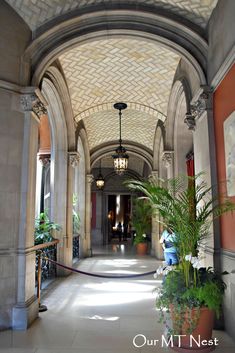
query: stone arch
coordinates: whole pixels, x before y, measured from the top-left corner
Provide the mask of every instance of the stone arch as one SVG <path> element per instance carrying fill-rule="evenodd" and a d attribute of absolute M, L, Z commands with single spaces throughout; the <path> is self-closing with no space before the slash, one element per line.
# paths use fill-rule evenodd
<path fill-rule="evenodd" d="M 129 109 L 133 110 L 140 111 L 147 113 L 149 115 L 154 116 L 163 121 L 165 120 L 166 116 L 161 112 L 148 106 L 138 103 L 133 102 L 125 101 Z M 114 102 L 115 101 L 111 102 L 99 104 L 80 113 L 73 118 L 77 121 L 79 121 L 88 117 L 96 112 L 105 111 L 113 109 Z"/>
<path fill-rule="evenodd" d="M 206 66 L 207 44 L 204 38 L 196 31 L 181 22 L 163 15 L 145 11 L 136 11 L 135 6 L 129 9 L 121 10 L 119 8 L 106 9 L 105 14 L 101 11 L 96 11 L 92 12 L 86 11 L 80 16 L 75 16 L 63 22 L 59 25 L 46 30 L 42 33 L 38 33 L 38 35 L 29 46 L 25 52 L 24 57 L 25 61 L 32 60 L 32 84 L 37 86 L 47 67 L 62 53 L 71 48 L 87 41 L 97 40 L 109 36 L 127 36 L 144 39 L 147 41 L 153 41 L 176 52 L 188 62 L 193 70 L 199 78 L 201 85 L 206 83 L 204 72 Z M 63 36 L 63 41 L 60 40 Z"/>
<path fill-rule="evenodd" d="M 151 171 L 153 168 L 153 157 L 152 153 L 149 149 L 142 145 L 128 141 L 123 141 L 123 145 L 124 145 L 128 152 L 128 154 L 131 154 L 138 157 L 142 159 L 146 162 L 150 169 Z M 94 165 L 99 159 L 107 156 L 113 154 L 118 145 L 118 141 L 114 141 L 116 142 L 111 142 L 107 144 L 101 145 L 103 146 L 98 146 L 92 151 L 91 152 L 91 167 L 95 166 Z"/>
<path fill-rule="evenodd" d="M 81 175 L 77 174 L 76 180 L 80 183 L 80 186 L 83 186 L 83 190 L 80 192 L 85 192 L 84 207 L 83 211 L 84 217 L 84 228 L 80 243 L 80 255 L 83 257 L 90 256 L 92 252 L 91 247 L 91 186 L 93 179 L 91 174 L 91 168 L 90 153 L 89 148 L 88 139 L 85 127 L 82 121 L 78 124 L 76 132 L 77 148 L 78 153 L 83 154 L 80 156 L 84 158 L 83 162 L 83 166 L 80 167 L 80 171 Z M 79 196 L 79 190 L 78 192 L 78 198 Z"/>
<path fill-rule="evenodd" d="M 159 120 L 156 127 L 154 140 L 153 149 L 153 170 L 158 171 L 159 171 L 161 159 L 161 149 L 160 147 L 162 143 L 163 145 L 163 150 L 165 150 L 165 136 L 166 134 L 165 127 L 162 121 Z"/>
<path fill-rule="evenodd" d="M 76 145 L 75 136 L 75 127 L 72 107 L 67 85 L 63 76 L 63 72 L 61 72 L 62 68 L 59 69 L 57 66 L 53 65 L 49 67 L 45 73 L 44 78 L 47 78 L 52 82 L 56 89 L 60 97 L 63 97 L 62 103 L 64 112 L 64 116 L 67 130 L 67 137 L 68 149 L 70 150 L 74 150 Z"/>
<path fill-rule="evenodd" d="M 71 248 L 66 247 L 65 240 L 68 235 L 67 232 L 67 222 L 69 221 L 67 218 L 67 203 L 68 201 L 67 196 L 68 150 L 68 146 L 67 129 L 63 107 L 59 93 L 53 83 L 48 78 L 44 78 L 42 84 L 42 92 L 48 103 L 47 111 L 51 128 L 51 203 L 51 219 L 55 222 L 61 225 L 62 229 L 61 231 L 57 233 L 57 237 L 60 239 L 61 245 L 58 249 L 58 260 L 65 263 L 71 264 L 72 257 L 71 254 Z"/>
<path fill-rule="evenodd" d="M 77 143 L 77 151 L 79 154 L 79 161 L 78 165 L 75 169 L 75 175 L 74 192 L 76 195 L 78 199 L 78 203 L 76 206 L 76 210 L 78 213 L 80 219 L 79 240 L 79 258 L 83 257 L 85 244 L 84 245 L 85 233 L 85 222 L 86 200 L 85 193 L 84 191 L 86 187 L 86 161 L 84 148 L 82 140 L 80 136 L 78 136 Z"/>
<path fill-rule="evenodd" d="M 187 154 L 192 151 L 193 147 L 193 136 L 191 131 L 189 131 L 187 126 L 184 122 L 185 116 L 186 113 L 190 112 L 191 93 L 189 84 L 186 78 L 182 77 L 174 82 L 171 92 L 168 105 L 168 116 L 166 122 L 166 130 L 165 151 L 169 151 L 173 154 L 172 163 L 172 175 L 185 174 L 186 172 L 186 166 L 185 159 Z"/>
<path fill-rule="evenodd" d="M 190 112 L 190 106 L 191 96 L 190 87 L 187 80 L 183 77 L 181 79 L 177 79 L 174 83 L 171 90 L 168 106 L 168 110 L 167 119 L 165 123 L 166 134 L 165 139 L 165 146 L 164 146 L 166 150 L 174 150 L 174 135 L 175 123 L 176 115 L 175 117 L 176 108 L 180 99 L 184 97 L 186 105 L 186 112 Z"/>

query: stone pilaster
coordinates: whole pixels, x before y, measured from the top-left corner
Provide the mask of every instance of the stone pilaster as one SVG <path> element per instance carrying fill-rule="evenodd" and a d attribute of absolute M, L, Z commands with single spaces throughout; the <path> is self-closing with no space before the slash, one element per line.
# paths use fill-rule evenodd
<path fill-rule="evenodd" d="M 162 154 L 162 161 L 167 171 L 167 179 L 173 178 L 174 176 L 174 151 L 164 151 Z"/>
<path fill-rule="evenodd" d="M 86 208 L 85 219 L 85 243 L 83 248 L 85 257 L 86 256 L 90 256 L 92 255 L 91 242 L 91 211 L 92 213 L 91 204 L 91 187 L 92 183 L 94 180 L 94 176 L 91 174 L 87 174 L 86 177 L 86 205 L 85 210 Z"/>
<path fill-rule="evenodd" d="M 216 185 L 217 181 L 215 144 L 214 135 L 213 108 L 213 92 L 209 86 L 202 86 L 193 98 L 191 102 L 191 113 L 194 117 L 196 126 L 193 138 L 194 138 L 194 151 L 195 169 L 195 173 L 204 172 L 203 178 L 209 187 L 211 185 Z M 201 251 L 206 254 L 207 265 L 215 266 L 216 263 L 219 258 L 218 254 L 220 249 L 220 243 L 219 228 L 215 222 L 213 226 L 211 226 L 211 234 L 215 235 L 208 238 L 206 244 L 201 244 Z"/>
<path fill-rule="evenodd" d="M 152 218 L 152 226 L 151 245 L 151 255 L 157 258 L 157 259 L 161 259 L 162 257 L 162 251 L 161 247 L 159 243 L 159 230 L 160 232 L 159 225 L 159 216 L 157 215 L 153 215 Z M 157 181 L 159 177 L 159 173 L 158 170 L 153 170 L 149 176 L 148 179 L 151 181 Z"/>
<path fill-rule="evenodd" d="M 17 282 L 16 304 L 13 308 L 12 317 L 12 327 L 15 329 L 26 329 L 29 324 L 38 314 L 38 304 L 35 295 L 35 252 L 30 252 L 28 249 L 34 245 L 34 236 L 35 201 L 36 179 L 36 159 L 38 144 L 38 125 L 40 114 L 45 114 L 46 110 L 44 102 L 39 99 L 40 91 L 34 88 L 29 87 L 24 89 L 21 93 L 12 97 L 15 103 L 18 99 L 19 104 L 13 107 L 23 114 L 24 118 L 24 126 L 22 140 L 21 178 L 20 191 L 19 236 L 16 252 L 17 272 Z"/>

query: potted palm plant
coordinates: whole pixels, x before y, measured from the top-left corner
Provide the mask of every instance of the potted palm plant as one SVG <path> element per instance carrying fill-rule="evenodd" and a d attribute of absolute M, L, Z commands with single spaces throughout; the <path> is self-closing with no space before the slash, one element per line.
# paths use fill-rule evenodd
<path fill-rule="evenodd" d="M 163 224 L 173 230 L 175 234 L 174 246 L 177 250 L 179 264 L 175 266 L 161 267 L 157 270 L 157 274 L 164 273 L 164 280 L 162 286 L 159 290 L 156 303 L 161 313 L 161 320 L 166 324 L 166 313 L 170 313 L 172 323 L 168 327 L 168 334 L 174 338 L 173 346 L 176 350 L 188 352 L 190 350 L 207 352 L 213 349 L 215 342 L 211 339 L 214 319 L 214 314 L 219 315 L 221 307 L 225 285 L 220 275 L 211 268 L 203 268 L 200 263 L 199 248 L 200 242 L 210 234 L 210 226 L 214 219 L 227 212 L 235 210 L 235 206 L 229 199 L 222 197 L 212 197 L 212 187 L 208 187 L 203 180 L 203 174 L 199 174 L 193 177 L 180 176 L 166 181 L 154 179 L 143 181 L 132 180 L 128 182 L 129 189 L 142 192 L 151 204 L 154 211 L 158 213 Z"/>
<path fill-rule="evenodd" d="M 140 199 L 135 199 L 133 203 L 132 221 L 135 231 L 133 244 L 136 246 L 136 251 L 138 255 L 146 255 L 147 251 L 147 240 L 148 242 L 147 234 L 149 234 L 151 227 L 151 219 L 152 209 L 150 204 L 148 200 Z"/>

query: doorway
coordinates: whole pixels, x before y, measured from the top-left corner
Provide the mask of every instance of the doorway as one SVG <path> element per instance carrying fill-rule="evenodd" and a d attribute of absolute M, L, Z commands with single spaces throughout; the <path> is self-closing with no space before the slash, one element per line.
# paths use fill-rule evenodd
<path fill-rule="evenodd" d="M 126 241 L 127 239 L 131 237 L 131 226 L 130 222 L 131 216 L 131 194 L 107 194 L 108 218 L 108 225 L 106 231 L 107 235 L 106 239 L 108 239 L 108 243 L 112 242 L 112 240 L 122 241 Z"/>

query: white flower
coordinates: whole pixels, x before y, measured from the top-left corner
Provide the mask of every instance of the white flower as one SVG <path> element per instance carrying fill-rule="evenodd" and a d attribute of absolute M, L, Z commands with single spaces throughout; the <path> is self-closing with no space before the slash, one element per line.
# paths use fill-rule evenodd
<path fill-rule="evenodd" d="M 200 264 L 200 260 L 199 259 L 195 260 L 192 264 L 193 268 L 198 269 L 200 269 L 201 265 Z"/>
<path fill-rule="evenodd" d="M 134 237 L 136 237 L 136 233 L 134 233 Z"/>
<path fill-rule="evenodd" d="M 186 254 L 185 259 L 186 261 L 190 261 L 191 263 L 192 255 L 191 253 L 187 255 Z"/>
<path fill-rule="evenodd" d="M 146 238 L 146 234 L 142 234 L 142 237 Z"/>

